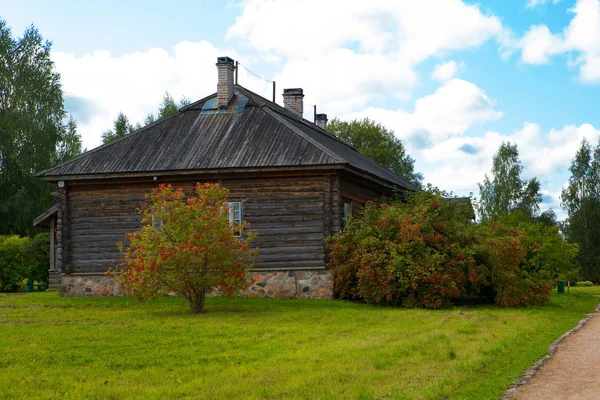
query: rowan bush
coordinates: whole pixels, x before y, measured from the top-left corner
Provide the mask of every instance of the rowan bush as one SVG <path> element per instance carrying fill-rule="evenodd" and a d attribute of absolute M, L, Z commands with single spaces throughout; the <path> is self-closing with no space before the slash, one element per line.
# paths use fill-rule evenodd
<path fill-rule="evenodd" d="M 497 221 L 477 224 L 472 220 L 472 210 L 469 203 L 447 198 L 445 193 L 431 190 L 409 196 L 405 201 L 396 201 L 385 204 L 366 203 L 361 217 L 350 222 L 348 227 L 327 242 L 330 248 L 329 263 L 333 278 L 335 295 L 340 298 L 361 300 L 370 303 L 430 308 L 446 307 L 458 301 L 494 302 L 503 306 L 517 306 L 536 305 L 546 302 L 557 279 L 568 270 L 577 251 L 575 247 L 564 242 L 556 229 L 522 219 L 506 222 Z"/>
<path fill-rule="evenodd" d="M 125 251 L 123 264 L 111 274 L 119 273 L 118 282 L 126 292 L 140 300 L 151 299 L 173 291 L 186 297 L 193 312 L 203 312 L 206 294 L 214 290 L 226 295 L 234 295 L 248 286 L 247 274 L 257 257 L 258 249 L 250 249 L 250 243 L 255 236 L 252 232 L 236 238 L 236 231 L 242 231 L 246 225 L 230 226 L 227 204 L 228 190 L 217 184 L 197 184 L 193 195 L 185 196 L 183 189 L 163 184 L 153 190 L 149 197 L 150 204 L 141 208 L 142 228 L 138 231 L 127 235 L 129 247 L 120 246 Z"/>
<path fill-rule="evenodd" d="M 466 294 L 470 286 L 477 284 L 478 276 L 468 243 L 473 240 L 468 222 L 471 211 L 468 205 L 444 199 L 440 193 L 423 192 L 410 197 L 407 202 L 394 202 L 390 204 L 367 203 L 363 211 L 362 218 L 356 219 L 336 237 L 329 240 L 331 248 L 329 265 L 333 276 L 335 294 L 342 298 L 361 299 L 369 303 L 381 303 L 414 307 L 438 308 L 450 305 L 452 301 Z"/>

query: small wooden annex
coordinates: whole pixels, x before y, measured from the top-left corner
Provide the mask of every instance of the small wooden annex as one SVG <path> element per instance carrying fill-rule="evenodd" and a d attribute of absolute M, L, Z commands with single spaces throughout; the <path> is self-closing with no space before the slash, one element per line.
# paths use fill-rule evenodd
<path fill-rule="evenodd" d="M 170 183 L 190 191 L 196 182 L 218 182 L 230 190 L 230 201 L 235 202 L 242 219 L 248 221 L 258 236 L 254 243 L 260 248 L 260 260 L 252 274 L 252 282 L 247 294 L 265 296 L 292 296 L 322 298 L 331 296 L 330 279 L 326 266 L 325 238 L 338 232 L 347 214 L 360 208 L 367 200 L 405 190 L 416 190 L 414 186 L 341 142 L 321 127 L 302 118 L 302 89 L 285 89 L 283 107 L 233 83 L 234 61 L 227 57 L 220 57 L 217 63 L 218 77 L 217 92 L 182 109 L 175 115 L 142 128 L 115 142 L 93 149 L 70 161 L 38 174 L 39 178 L 58 185 L 59 204 L 39 220 L 56 229 L 55 251 L 56 259 L 50 272 L 52 282 L 59 284 L 66 295 L 119 295 L 120 290 L 112 277 L 106 277 L 103 272 L 119 263 L 117 244 L 126 234 L 139 229 L 141 218 L 136 211 L 152 188 L 161 183 Z"/>

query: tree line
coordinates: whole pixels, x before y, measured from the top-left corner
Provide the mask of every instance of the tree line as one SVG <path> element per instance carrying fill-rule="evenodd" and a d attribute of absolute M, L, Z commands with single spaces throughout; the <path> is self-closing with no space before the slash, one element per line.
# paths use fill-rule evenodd
<path fill-rule="evenodd" d="M 107 144 L 124 137 L 126 135 L 153 123 L 175 114 L 182 108 L 190 104 L 190 100 L 184 96 L 180 99 L 179 103 L 176 103 L 169 93 L 165 92 L 158 111 L 156 115 L 152 114 L 148 114 L 143 121 L 132 125 L 128 117 L 122 112 L 119 113 L 113 123 L 113 128 L 105 131 L 102 134 L 102 144 Z"/>
<path fill-rule="evenodd" d="M 506 142 L 502 144 L 493 159 L 491 176 L 486 175 L 483 182 L 479 184 L 480 199 L 477 203 L 478 215 L 482 221 L 505 220 L 519 212 L 535 223 L 559 227 L 562 239 L 578 246 L 578 253 L 574 260 L 578 269 L 579 279 L 600 282 L 600 140 L 594 147 L 584 138 L 571 163 L 569 170 L 571 175 L 560 195 L 561 206 L 567 215 L 564 221 L 557 221 L 556 213 L 551 209 L 540 213 L 540 206 L 542 199 L 539 180 L 535 177 L 527 181 L 521 178 L 523 167 L 520 161 L 517 145 Z"/>

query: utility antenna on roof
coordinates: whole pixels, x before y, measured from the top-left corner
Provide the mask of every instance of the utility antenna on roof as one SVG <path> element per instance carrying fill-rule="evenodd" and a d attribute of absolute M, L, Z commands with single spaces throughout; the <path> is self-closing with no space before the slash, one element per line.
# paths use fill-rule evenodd
<path fill-rule="evenodd" d="M 258 75 L 251 71 L 242 64 L 238 62 L 236 62 L 235 75 L 235 83 L 237 84 L 238 71 L 237 66 L 240 65 L 248 72 L 258 78 L 266 82 L 271 82 L 273 85 L 273 101 L 275 104 L 276 94 L 276 85 L 275 81 L 272 81 L 264 78 Z"/>
<path fill-rule="evenodd" d="M 313 105 L 314 109 L 313 120 L 314 123 L 316 123 L 317 107 L 316 105 Z"/>

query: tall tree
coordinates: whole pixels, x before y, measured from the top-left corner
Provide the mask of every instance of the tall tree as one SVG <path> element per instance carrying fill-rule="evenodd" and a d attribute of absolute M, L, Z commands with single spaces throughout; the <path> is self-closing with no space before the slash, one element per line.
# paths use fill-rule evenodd
<path fill-rule="evenodd" d="M 600 281 L 600 141 L 594 150 L 585 138 L 571 163 L 570 169 L 571 175 L 566 188 L 561 192 L 561 204 L 567 215 L 564 226 L 565 235 L 569 241 L 579 244 L 579 252 L 578 261 L 582 278 L 594 281 Z"/>
<path fill-rule="evenodd" d="M 539 182 L 536 177 L 528 181 L 521 180 L 522 165 L 520 161 L 517 145 L 505 141 L 500 147 L 493 159 L 491 178 L 486 174 L 483 183 L 478 184 L 480 192 L 479 214 L 482 220 L 501 218 L 514 211 L 520 210 L 533 219 L 539 212 L 539 205 L 542 201 Z"/>
<path fill-rule="evenodd" d="M 159 120 L 170 116 L 178 112 L 182 108 L 190 104 L 191 102 L 187 97 L 182 97 L 179 103 L 176 103 L 168 92 L 165 92 L 159 108 L 158 115 L 157 119 Z"/>
<path fill-rule="evenodd" d="M 57 151 L 55 165 L 69 160 L 82 153 L 82 143 L 81 138 L 77 131 L 77 123 L 71 115 L 64 129 L 64 135 L 62 140 L 57 147 Z"/>
<path fill-rule="evenodd" d="M 108 130 L 102 133 L 102 140 L 103 144 L 106 144 L 122 138 L 133 131 L 133 127 L 124 113 L 120 112 L 114 122 L 113 130 Z"/>
<path fill-rule="evenodd" d="M 105 144 L 124 136 L 124 135 L 136 130 L 140 129 L 157 121 L 175 114 L 182 108 L 190 104 L 190 100 L 184 96 L 181 98 L 179 103 L 176 103 L 168 92 L 165 92 L 158 111 L 157 115 L 150 113 L 146 116 L 142 122 L 138 122 L 133 126 L 129 125 L 129 130 L 125 132 L 122 136 L 117 135 L 117 121 L 115 121 L 115 126 L 114 130 L 105 131 L 103 134 L 103 144 Z M 125 118 L 128 119 L 121 112 L 117 120 Z"/>
<path fill-rule="evenodd" d="M 415 172 L 414 167 L 415 160 L 408 154 L 401 140 L 395 136 L 393 131 L 388 129 L 382 125 L 367 118 L 360 120 L 355 120 L 348 122 L 342 121 L 336 118 L 329 123 L 327 130 L 345 143 L 355 148 L 357 151 L 373 160 L 383 167 L 406 179 L 417 186 L 421 186 L 423 178 L 423 174 Z"/>
<path fill-rule="evenodd" d="M 13 38 L 12 33 L 5 21 L 0 20 L 0 234 L 29 234 L 33 231 L 32 219 L 53 203 L 52 186 L 34 177 L 34 173 L 51 167 L 54 162 L 64 160 L 78 150 L 72 145 L 76 140 L 76 131 L 70 131 L 68 126 L 64 126 L 65 111 L 63 105 L 63 95 L 60 83 L 60 76 L 53 69 L 54 65 L 50 57 L 51 44 L 43 38 L 33 26 L 27 28 L 21 38 Z"/>
<path fill-rule="evenodd" d="M 168 117 L 178 112 L 182 108 L 190 104 L 192 102 L 184 96 L 180 99 L 179 103 L 176 103 L 168 92 L 165 92 L 163 98 L 159 107 L 158 115 L 155 120 L 159 120 Z"/>

